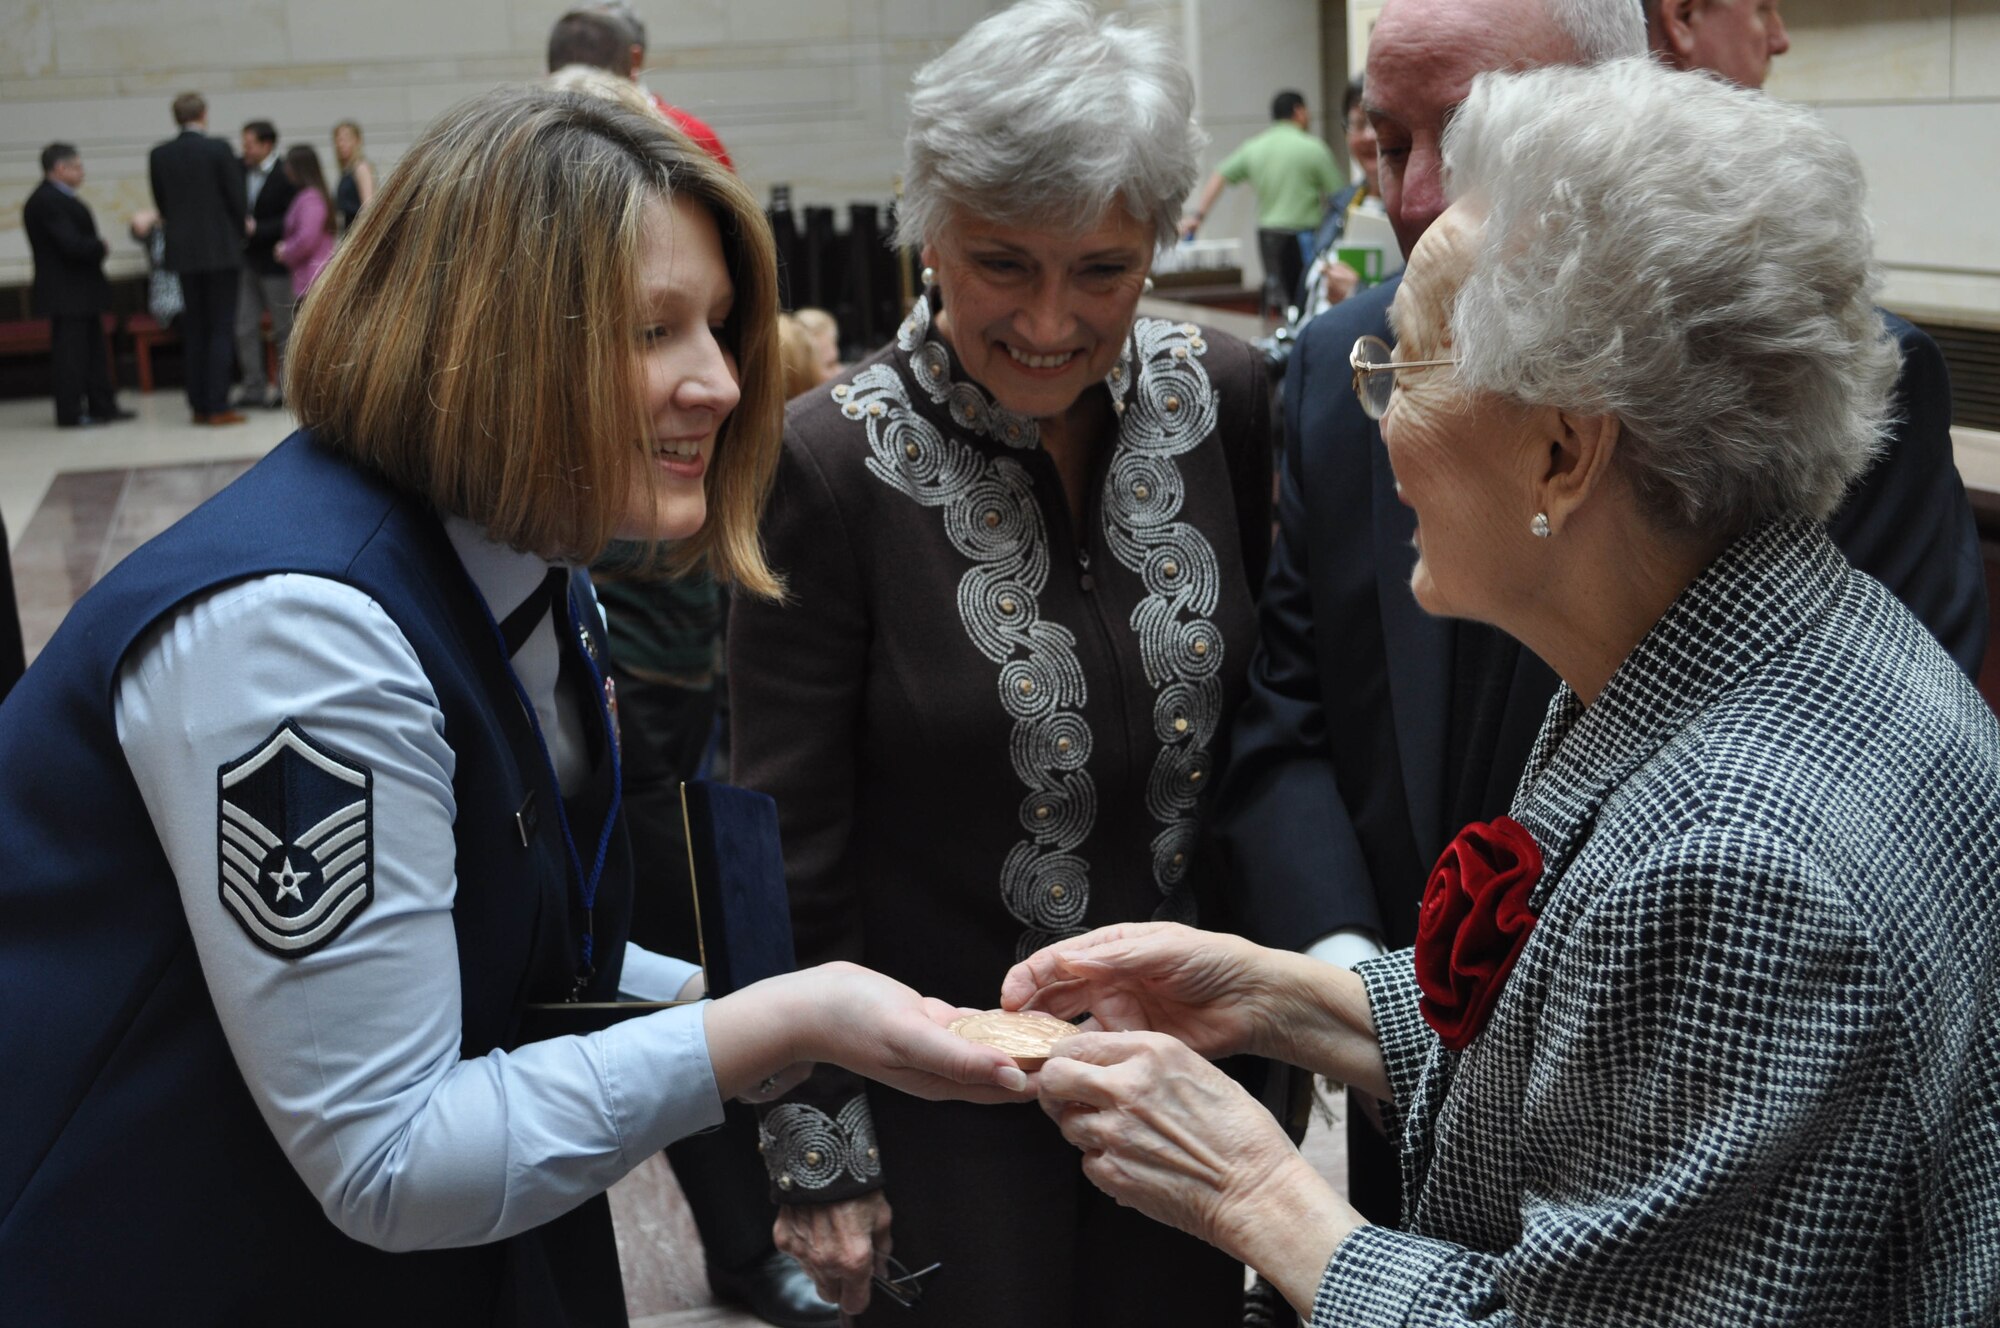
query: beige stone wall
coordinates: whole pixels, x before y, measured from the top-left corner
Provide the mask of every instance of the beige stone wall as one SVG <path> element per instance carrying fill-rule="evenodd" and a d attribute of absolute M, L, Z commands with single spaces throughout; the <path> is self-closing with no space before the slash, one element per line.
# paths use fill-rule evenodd
<path fill-rule="evenodd" d="M 1313 132 L 1339 139 L 1338 108 L 1318 105 L 1322 83 L 1320 0 L 1186 0 L 1182 13 L 1183 41 L 1196 76 L 1199 119 L 1211 137 L 1205 155 L 1203 180 L 1239 143 L 1270 126 L 1270 101 L 1279 90 L 1294 89 L 1306 95 L 1313 118 Z M 1256 199 L 1248 184 L 1226 189 L 1199 232 L 1204 240 L 1235 238 L 1240 242 L 1246 282 L 1254 286 L 1261 278 L 1256 239 Z"/>
<path fill-rule="evenodd" d="M 2000 0 L 1793 0 L 1784 7 L 1793 49 L 1774 63 L 1771 93 L 1812 103 L 1859 152 L 1870 182 L 1870 209 L 1878 227 L 1878 251 L 1888 272 L 1883 303 L 1908 312 L 1966 317 L 2000 323 Z"/>
<path fill-rule="evenodd" d="M 271 118 L 286 141 L 311 140 L 331 164 L 330 127 L 344 117 L 361 122 L 377 169 L 391 167 L 423 125 L 445 107 L 500 82 L 538 76 L 548 26 L 568 5 L 565 0 L 0 0 L 0 199 L 23 200 L 39 178 L 38 150 L 58 137 L 79 144 L 89 173 L 83 192 L 113 246 L 112 273 L 143 271 L 143 259 L 123 228 L 127 215 L 151 203 L 145 161 L 150 147 L 173 132 L 168 103 L 179 90 L 198 89 L 209 99 L 211 131 L 231 137 L 246 118 Z M 1001 0 L 638 0 L 636 8 L 650 29 L 648 86 L 711 122 L 760 198 L 777 182 L 790 182 L 800 204 L 890 199 L 899 163 L 910 72 L 985 14 L 1004 7 Z M 1292 29 L 1267 16 L 1313 9 L 1302 0 L 1111 0 L 1185 38 L 1197 13 L 1221 67 L 1203 83 L 1234 114 L 1240 72 L 1252 70 L 1242 105 L 1269 101 L 1271 69 L 1311 87 L 1318 63 L 1291 60 Z M 27 282 L 31 265 L 15 201 L 0 210 L 0 286 Z"/>

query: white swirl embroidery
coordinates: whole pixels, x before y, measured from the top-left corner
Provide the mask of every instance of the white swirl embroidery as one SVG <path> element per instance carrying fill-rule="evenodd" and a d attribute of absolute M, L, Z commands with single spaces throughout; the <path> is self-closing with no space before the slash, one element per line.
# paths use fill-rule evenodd
<path fill-rule="evenodd" d="M 1154 879 L 1165 901 L 1161 916 L 1192 921 L 1192 898 L 1184 888 L 1196 841 L 1196 804 L 1213 773 L 1209 750 L 1222 717 L 1224 641 L 1211 619 L 1222 587 L 1219 564 L 1209 540 L 1192 525 L 1176 520 L 1185 499 L 1185 484 L 1174 459 L 1198 446 L 1216 425 L 1217 402 L 1200 357 L 1207 347 L 1196 324 L 1139 319 L 1132 338 L 1137 364 L 1135 390 L 1121 417 L 1120 443 L 1105 477 L 1102 506 L 1105 541 L 1119 562 L 1140 576 L 1147 593 L 1130 615 L 1148 684 L 1155 689 L 1154 734 L 1161 745 L 1148 780 L 1146 809 L 1163 826 L 1152 842 Z M 1123 381 L 1122 363 L 1113 381 Z"/>
<path fill-rule="evenodd" d="M 1025 929 L 1017 943 L 1017 958 L 1083 929 L 1090 891 L 1089 864 L 1076 850 L 1094 828 L 1098 801 L 1090 773 L 1091 731 L 1081 712 L 1088 695 L 1073 633 L 1039 617 L 1038 599 L 1050 571 L 1047 533 L 1025 468 L 1008 457 L 987 458 L 969 444 L 947 437 L 913 408 L 900 373 L 881 363 L 833 391 L 847 418 L 865 423 L 871 447 L 870 473 L 925 506 L 942 508 L 946 535 L 972 565 L 959 580 L 959 616 L 977 650 L 1000 666 L 999 700 L 1014 722 L 1009 748 L 1013 769 L 1028 789 L 1018 811 L 1027 839 L 1011 848 L 1000 871 L 1003 903 Z M 1149 593 L 1131 615 L 1148 684 L 1157 690 L 1154 732 L 1162 745 L 1149 779 L 1145 805 L 1163 827 L 1152 843 L 1153 873 L 1170 917 L 1192 916 L 1182 885 L 1194 846 L 1196 798 L 1210 775 L 1208 748 L 1221 718 L 1221 636 L 1211 622 L 1221 578 L 1212 546 L 1194 528 L 1176 520 L 1186 489 L 1174 459 L 1197 445 L 1214 425 L 1216 407 L 1206 373 L 1195 359 L 1205 348 L 1195 327 L 1143 319 L 1107 382 L 1121 417 L 1120 437 L 1106 480 L 1104 519 L 1108 544 L 1120 562 L 1140 575 Z M 952 382 L 949 351 L 929 334 L 929 304 L 920 299 L 897 334 L 918 387 L 958 425 L 1019 450 L 1040 445 L 1035 420 L 1002 409 L 970 382 Z M 1123 394 L 1137 346 L 1137 377 L 1130 401 Z"/>
<path fill-rule="evenodd" d="M 865 1096 L 857 1094 L 843 1105 L 836 1116 L 804 1103 L 783 1103 L 765 1112 L 759 1122 L 759 1150 L 763 1155 L 767 1169 L 780 1191 L 812 1191 L 827 1188 L 845 1175 L 865 1184 L 881 1175 L 879 1152 Z"/>
<path fill-rule="evenodd" d="M 1017 958 L 1082 929 L 1090 891 L 1088 863 L 1076 852 L 1096 821 L 1096 790 L 1086 767 L 1092 736 L 1081 714 L 1088 692 L 1071 630 L 1040 618 L 1038 600 L 1050 574 L 1048 540 L 1027 470 L 1009 457 L 988 458 L 964 442 L 949 438 L 913 408 L 901 376 L 887 363 L 859 373 L 850 387 L 833 389 L 846 417 L 865 423 L 873 456 L 865 463 L 872 474 L 924 506 L 942 509 L 946 537 L 972 564 L 958 582 L 957 599 L 961 618 L 975 649 L 999 666 L 998 699 L 1014 723 L 1010 741 L 1011 764 L 1028 791 L 1018 812 L 1027 840 L 1014 846 L 1001 865 L 1001 897 L 1009 912 L 1025 928 L 1017 943 Z M 898 334 L 920 388 L 964 427 L 1021 450 L 1039 445 L 1039 431 L 1032 419 L 1000 409 L 972 384 L 951 382 L 948 351 L 927 336 L 929 307 L 920 299 Z"/>

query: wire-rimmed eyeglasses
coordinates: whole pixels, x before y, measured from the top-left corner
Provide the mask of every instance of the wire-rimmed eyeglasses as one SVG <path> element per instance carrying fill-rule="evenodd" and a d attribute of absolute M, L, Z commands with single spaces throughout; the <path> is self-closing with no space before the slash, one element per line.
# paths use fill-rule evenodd
<path fill-rule="evenodd" d="M 1392 347 L 1377 336 L 1361 336 L 1354 344 L 1350 354 L 1353 388 L 1365 414 L 1374 421 L 1382 419 L 1389 406 L 1393 389 L 1393 375 L 1398 371 L 1457 364 L 1457 359 L 1393 362 Z"/>
<path fill-rule="evenodd" d="M 936 1262 L 913 1272 L 907 1269 L 891 1255 L 885 1260 L 889 1276 L 873 1275 L 871 1281 L 875 1288 L 904 1308 L 914 1308 L 922 1299 L 925 1280 L 941 1270 L 943 1264 Z"/>

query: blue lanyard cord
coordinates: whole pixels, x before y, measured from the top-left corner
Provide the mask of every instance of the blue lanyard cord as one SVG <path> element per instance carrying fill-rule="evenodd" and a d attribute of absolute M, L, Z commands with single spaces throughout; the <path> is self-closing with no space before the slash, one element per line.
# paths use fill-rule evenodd
<path fill-rule="evenodd" d="M 595 897 L 621 801 L 622 781 L 619 746 L 612 727 L 602 679 L 588 651 L 581 652 L 593 682 L 597 708 L 611 753 L 613 784 L 591 871 L 585 875 L 569 821 L 557 771 L 533 701 L 513 667 L 506 637 L 481 595 L 480 605 L 495 639 L 504 668 L 537 742 L 550 788 L 554 790 L 554 808 L 585 918 L 585 931 L 581 946 L 581 965 L 573 1000 L 594 973 L 594 930 L 592 919 Z M 573 583 L 565 588 L 569 623 L 555 624 L 558 659 L 566 646 L 564 633 L 576 627 L 577 615 Z"/>
<path fill-rule="evenodd" d="M 583 646 L 581 612 L 576 602 L 574 585 L 573 580 L 565 587 L 570 629 L 578 634 L 577 644 L 591 680 L 591 691 L 612 764 L 611 796 L 605 812 L 590 874 L 584 881 L 582 895 L 586 916 L 586 933 L 583 939 L 583 957 L 587 967 L 592 963 L 594 934 L 589 921 L 622 799 L 622 776 L 621 747 L 609 705 L 605 679 L 592 652 Z M 566 814 L 562 821 L 567 841 L 569 833 Z M 576 855 L 573 842 L 569 849 L 574 862 Z"/>

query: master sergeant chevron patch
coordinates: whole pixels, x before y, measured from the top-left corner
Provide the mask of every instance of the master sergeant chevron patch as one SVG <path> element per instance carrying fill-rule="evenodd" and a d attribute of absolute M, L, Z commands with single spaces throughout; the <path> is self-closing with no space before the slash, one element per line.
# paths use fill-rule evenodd
<path fill-rule="evenodd" d="M 372 899 L 372 772 L 318 743 L 290 718 L 254 750 L 218 769 L 219 888 L 221 901 L 258 945 L 285 958 L 301 958 L 331 941 Z"/>

